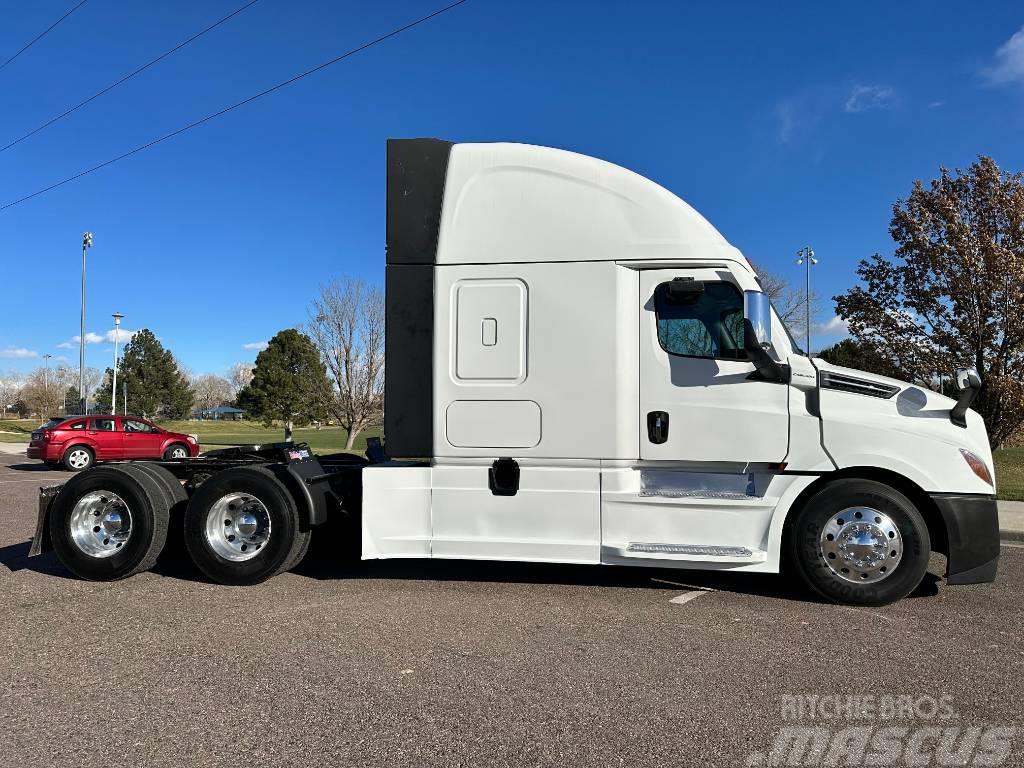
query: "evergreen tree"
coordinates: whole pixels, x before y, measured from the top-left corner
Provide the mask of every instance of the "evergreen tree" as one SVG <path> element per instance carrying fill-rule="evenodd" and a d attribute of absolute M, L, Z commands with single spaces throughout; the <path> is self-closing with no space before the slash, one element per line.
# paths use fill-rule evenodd
<path fill-rule="evenodd" d="M 258 354 L 251 382 L 241 390 L 238 396 L 239 407 L 245 410 L 248 415 L 261 420 L 268 426 L 275 420 L 285 422 L 285 440 L 292 440 L 292 431 L 295 424 L 305 424 L 324 417 L 331 394 L 331 386 L 319 354 L 311 339 L 293 328 L 280 332 L 271 339 L 266 350 Z"/>
<path fill-rule="evenodd" d="M 123 404 L 123 390 L 127 388 L 127 405 L 129 413 L 150 417 L 181 418 L 189 414 L 193 400 L 193 393 L 186 378 L 179 369 L 170 351 L 164 348 L 151 331 L 145 328 L 134 335 L 124 348 L 124 354 L 119 362 L 117 402 Z M 108 368 L 103 384 L 96 393 L 96 400 L 105 410 L 110 408 L 112 370 Z"/>

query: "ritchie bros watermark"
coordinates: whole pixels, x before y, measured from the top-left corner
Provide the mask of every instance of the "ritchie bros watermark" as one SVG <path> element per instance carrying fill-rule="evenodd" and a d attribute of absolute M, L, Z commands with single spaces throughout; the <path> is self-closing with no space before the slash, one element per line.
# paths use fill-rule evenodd
<path fill-rule="evenodd" d="M 1013 753 L 1016 726 L 963 724 L 950 695 L 918 695 L 802 694 L 781 696 L 780 708 L 782 724 L 769 749 L 751 753 L 745 764 L 751 768 L 758 766 L 1003 766 Z"/>

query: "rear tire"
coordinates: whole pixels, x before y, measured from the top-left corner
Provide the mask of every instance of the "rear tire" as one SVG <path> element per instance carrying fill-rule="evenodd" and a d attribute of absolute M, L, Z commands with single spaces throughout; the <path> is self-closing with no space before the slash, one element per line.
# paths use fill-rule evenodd
<path fill-rule="evenodd" d="M 63 456 L 62 463 L 67 470 L 73 472 L 81 472 L 93 466 L 95 459 L 93 451 L 85 445 L 75 445 L 68 449 Z"/>
<path fill-rule="evenodd" d="M 184 531 L 185 545 L 198 569 L 214 582 L 230 585 L 249 585 L 262 582 L 291 567 L 308 543 L 309 531 L 301 532 L 297 507 L 286 487 L 268 470 L 262 467 L 239 467 L 215 474 L 199 486 L 190 500 L 186 511 Z"/>
<path fill-rule="evenodd" d="M 188 495 L 178 478 L 169 470 L 157 464 L 146 462 L 138 462 L 130 465 L 136 470 L 145 473 L 161 488 L 167 500 L 169 514 L 167 538 L 161 556 L 161 563 L 166 563 L 185 554 L 183 526 L 185 513 L 188 502 Z"/>
<path fill-rule="evenodd" d="M 162 550 L 167 534 L 168 509 L 162 492 L 151 478 L 134 470 L 128 465 L 101 466 L 79 474 L 65 484 L 55 499 L 49 515 L 49 529 L 54 548 L 61 562 L 76 576 L 87 580 L 108 581 L 121 579 L 151 568 Z"/>
<path fill-rule="evenodd" d="M 808 588 L 831 602 L 870 606 L 880 606 L 894 602 L 911 593 L 921 582 L 926 573 L 931 545 L 927 525 L 920 512 L 908 498 L 898 491 L 879 482 L 852 478 L 830 482 L 807 500 L 796 514 L 787 541 L 788 558 L 791 568 Z"/>

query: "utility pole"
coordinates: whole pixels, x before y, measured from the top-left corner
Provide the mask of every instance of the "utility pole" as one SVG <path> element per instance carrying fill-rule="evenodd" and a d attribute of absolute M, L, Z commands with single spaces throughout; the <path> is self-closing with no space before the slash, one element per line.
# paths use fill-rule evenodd
<path fill-rule="evenodd" d="M 805 352 L 809 358 L 811 355 L 811 304 L 810 281 L 810 267 L 818 263 L 813 250 L 809 247 L 804 247 L 797 252 L 798 258 L 796 264 L 805 266 L 805 290 L 806 334 L 806 347 Z"/>
<path fill-rule="evenodd" d="M 82 248 L 81 296 L 80 352 L 80 407 L 83 414 L 87 412 L 84 371 L 85 335 L 85 296 L 86 274 L 86 251 L 92 246 L 93 234 L 87 231 L 83 233 Z"/>
<path fill-rule="evenodd" d="M 116 393 L 118 354 L 119 328 L 121 320 L 124 316 L 116 311 L 112 316 L 114 320 L 115 327 L 114 334 L 114 355 L 111 392 L 112 396 L 111 404 L 112 414 L 116 416 Z M 126 411 L 124 415 L 128 415 Z"/>

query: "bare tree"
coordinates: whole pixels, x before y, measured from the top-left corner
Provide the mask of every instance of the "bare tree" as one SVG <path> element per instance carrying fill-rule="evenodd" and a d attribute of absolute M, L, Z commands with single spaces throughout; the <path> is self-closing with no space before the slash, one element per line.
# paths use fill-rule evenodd
<path fill-rule="evenodd" d="M 320 352 L 334 385 L 329 410 L 339 424 L 348 431 L 346 448 L 350 450 L 358 433 L 382 418 L 384 378 L 384 297 L 382 290 L 360 279 L 345 279 L 322 286 L 318 298 L 310 305 L 307 332 Z"/>
<path fill-rule="evenodd" d="M 804 287 L 794 285 L 781 276 L 766 270 L 758 265 L 752 264 L 764 292 L 768 295 L 780 318 L 795 338 L 802 338 L 805 331 L 807 316 L 807 305 Z M 818 311 L 818 297 L 812 290 L 810 298 L 811 318 L 812 324 Z"/>
<path fill-rule="evenodd" d="M 253 363 L 236 362 L 228 369 L 227 376 L 227 380 L 231 388 L 231 395 L 232 399 L 236 399 L 239 392 L 249 384 L 252 380 L 255 367 Z"/>
<path fill-rule="evenodd" d="M 13 372 L 0 373 L 0 419 L 6 418 L 9 408 L 13 406 L 19 400 L 22 387 L 24 383 L 24 378 L 21 374 Z"/>
<path fill-rule="evenodd" d="M 65 388 L 55 381 L 44 368 L 38 368 L 29 375 L 21 389 L 21 398 L 28 412 L 41 418 L 46 418 L 57 413 L 64 399 Z"/>
<path fill-rule="evenodd" d="M 87 407 L 91 399 L 93 400 L 97 389 L 103 381 L 105 374 L 98 369 L 93 367 L 88 367 L 84 369 L 85 394 Z M 73 377 L 76 382 L 77 380 L 73 371 Z"/>
<path fill-rule="evenodd" d="M 231 383 L 223 377 L 213 374 L 203 374 L 192 378 L 190 382 L 194 395 L 194 403 L 197 408 L 202 409 L 214 408 L 232 400 L 234 396 Z"/>

